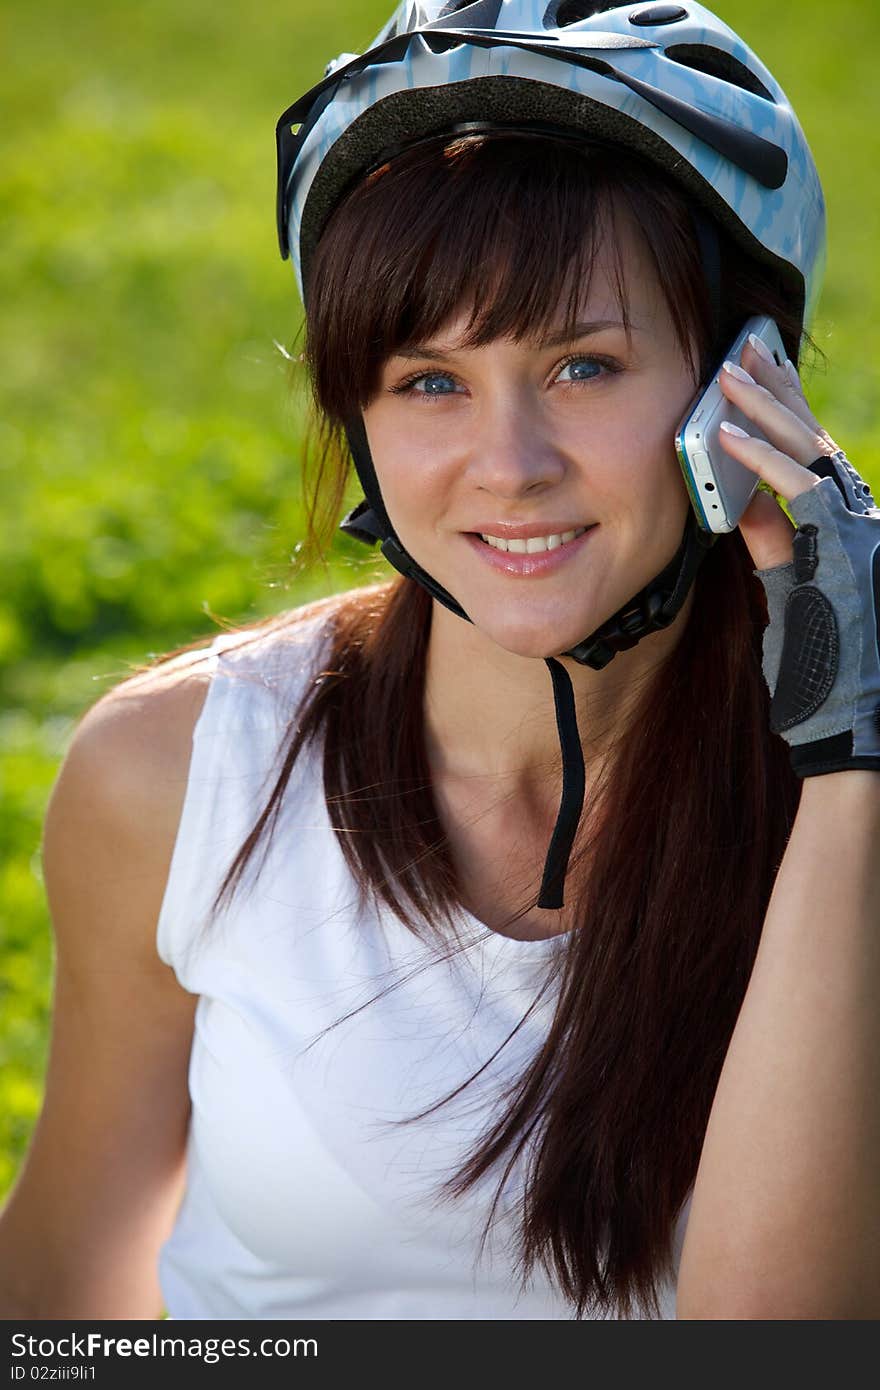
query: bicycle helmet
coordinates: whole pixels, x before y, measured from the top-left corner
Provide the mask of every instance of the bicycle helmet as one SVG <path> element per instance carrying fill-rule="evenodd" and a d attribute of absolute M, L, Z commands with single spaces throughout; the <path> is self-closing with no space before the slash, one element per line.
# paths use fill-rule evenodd
<path fill-rule="evenodd" d="M 413 143 L 446 132 L 498 129 L 548 131 L 574 139 L 587 137 L 624 144 L 659 166 L 688 196 L 713 310 L 713 351 L 702 369 L 704 384 L 719 365 L 720 259 L 718 225 L 756 259 L 773 267 L 807 327 L 815 315 L 826 258 L 825 205 L 819 176 L 803 131 L 780 85 L 743 40 L 698 2 L 608 5 L 591 0 L 403 0 L 363 54 L 343 53 L 328 63 L 323 78 L 283 113 L 277 124 L 277 228 L 282 259 L 290 258 L 305 303 L 310 259 L 330 214 L 351 185 Z M 680 610 L 701 561 L 717 537 L 701 528 L 691 509 L 680 548 L 667 567 L 597 630 L 564 654 L 597 670 L 650 633 L 669 625 Z M 536 905 L 561 908 L 569 857 L 584 801 L 584 768 L 570 679 L 562 663 L 548 655 L 563 762 L 563 794 Z M 365 498 L 342 522 L 342 530 L 371 544 L 378 541 L 388 562 L 469 622 L 462 605 L 407 554 L 384 507 L 362 420 L 346 422 L 347 439 Z"/>

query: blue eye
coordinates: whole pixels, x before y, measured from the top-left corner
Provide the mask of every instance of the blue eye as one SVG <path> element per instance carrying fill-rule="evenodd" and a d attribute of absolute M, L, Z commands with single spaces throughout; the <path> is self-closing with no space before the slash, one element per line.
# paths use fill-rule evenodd
<path fill-rule="evenodd" d="M 422 395 L 432 397 L 454 394 L 454 389 L 445 389 L 441 383 L 454 383 L 454 378 L 449 374 L 437 371 L 433 371 L 413 377 L 402 383 L 399 387 L 393 388 L 395 393 L 406 393 L 411 392 L 416 395 Z M 419 384 L 424 384 L 424 391 L 415 389 Z"/>
<path fill-rule="evenodd" d="M 581 381 L 591 381 L 596 379 L 595 374 L 585 375 L 581 374 L 584 368 L 601 368 L 604 364 L 594 358 L 588 357 L 576 357 L 568 360 L 563 366 L 562 371 L 572 368 L 575 373 L 570 380 L 574 383 Z M 562 380 L 561 371 L 556 380 Z"/>

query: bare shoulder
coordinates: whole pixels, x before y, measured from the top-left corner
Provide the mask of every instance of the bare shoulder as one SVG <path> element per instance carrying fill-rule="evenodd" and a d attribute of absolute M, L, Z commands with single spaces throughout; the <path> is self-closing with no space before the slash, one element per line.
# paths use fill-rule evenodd
<path fill-rule="evenodd" d="M 184 775 L 189 759 L 193 732 L 208 694 L 213 665 L 207 645 L 129 676 L 101 697 L 82 718 L 77 737 L 105 741 L 110 752 L 119 743 L 129 756 L 126 766 L 138 774 L 144 773 L 151 782 L 163 782 L 166 775 L 173 773 L 183 764 Z"/>
<path fill-rule="evenodd" d="M 177 659 L 131 676 L 103 695 L 81 718 L 70 745 L 56 790 L 66 774 L 71 778 L 73 799 L 100 797 L 122 828 L 127 822 L 138 835 L 153 840 L 156 849 L 172 849 L 182 809 L 191 757 L 193 734 L 211 685 L 207 649 L 185 654 L 186 660 Z"/>
<path fill-rule="evenodd" d="M 152 977 L 170 1000 L 185 993 L 157 952 L 156 930 L 185 798 L 194 732 L 211 683 L 207 648 L 189 652 L 127 678 L 103 695 L 79 720 L 52 790 L 44 822 L 42 849 L 45 881 L 59 954 L 79 973 L 112 959 Z"/>

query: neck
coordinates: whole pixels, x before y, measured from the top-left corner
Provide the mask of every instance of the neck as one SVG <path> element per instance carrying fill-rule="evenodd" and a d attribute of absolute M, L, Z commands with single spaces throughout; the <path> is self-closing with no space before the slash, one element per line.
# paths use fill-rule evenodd
<path fill-rule="evenodd" d="M 429 760 L 435 776 L 504 779 L 505 791 L 518 785 L 536 787 L 545 785 L 560 757 L 550 673 L 543 659 L 515 655 L 501 648 L 486 634 L 435 602 L 429 641 L 425 689 L 425 725 Z M 627 726 L 642 689 L 678 643 L 693 602 L 690 594 L 673 624 L 618 655 L 601 672 L 580 665 L 570 658 L 560 658 L 572 681 L 585 762 L 601 763 Z"/>

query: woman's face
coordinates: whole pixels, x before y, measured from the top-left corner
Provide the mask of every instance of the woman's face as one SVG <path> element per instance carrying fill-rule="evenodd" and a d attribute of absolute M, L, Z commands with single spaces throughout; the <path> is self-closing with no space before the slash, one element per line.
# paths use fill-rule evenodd
<path fill-rule="evenodd" d="M 680 544 L 689 503 L 674 449 L 674 431 L 696 387 L 680 351 L 650 257 L 628 218 L 619 212 L 617 222 L 633 332 L 628 343 L 614 290 L 613 261 L 603 248 L 597 255 L 589 294 L 579 315 L 580 336 L 570 342 L 497 340 L 479 348 L 462 349 L 458 340 L 468 317 L 463 311 L 430 342 L 410 345 L 384 364 L 379 390 L 363 414 L 382 497 L 401 543 L 422 567 L 458 600 L 477 627 L 505 650 L 530 658 L 557 654 L 585 638 L 668 564 Z M 509 550 L 490 544 L 481 535 L 509 544 Z"/>

